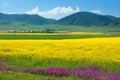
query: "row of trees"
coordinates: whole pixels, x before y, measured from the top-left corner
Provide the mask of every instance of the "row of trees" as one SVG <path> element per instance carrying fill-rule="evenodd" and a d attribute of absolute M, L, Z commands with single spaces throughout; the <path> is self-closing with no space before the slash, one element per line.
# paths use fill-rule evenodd
<path fill-rule="evenodd" d="M 7 31 L 10 32 L 15 32 L 13 33 L 18 32 L 31 33 L 53 33 L 57 31 L 58 30 L 48 28 L 44 30 L 23 30 L 19 31 L 21 30 L 17 30 Z"/>

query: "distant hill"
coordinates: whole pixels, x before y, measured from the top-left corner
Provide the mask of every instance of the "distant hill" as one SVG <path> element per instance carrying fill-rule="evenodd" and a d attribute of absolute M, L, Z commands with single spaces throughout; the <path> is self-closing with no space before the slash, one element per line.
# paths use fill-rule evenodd
<path fill-rule="evenodd" d="M 15 24 L 15 21 L 9 20 L 0 20 L 0 25 L 10 25 Z"/>
<path fill-rule="evenodd" d="M 52 19 L 48 19 L 40 16 L 38 15 L 34 15 L 20 14 L 6 14 L 0 13 L 0 21 L 3 21 L 7 23 L 7 21 L 12 21 L 23 22 L 25 23 L 37 25 L 50 24 L 56 21 L 57 20 Z M 10 22 L 8 22 L 8 23 L 9 23 Z"/>
<path fill-rule="evenodd" d="M 109 15 L 101 15 L 89 12 L 78 12 L 76 13 L 71 15 L 63 18 L 57 21 L 56 24 L 69 25 L 85 26 L 96 26 L 101 25 L 101 24 L 110 22 L 116 19 L 117 18 Z"/>
<path fill-rule="evenodd" d="M 75 13 L 71 15 L 65 17 L 57 21 L 53 19 L 49 19 L 42 17 L 38 15 L 34 15 L 22 14 L 6 14 L 0 13 L 0 23 L 1 27 L 3 25 L 17 25 L 15 26 L 19 25 L 19 26 L 31 24 L 31 26 L 34 25 L 42 25 L 47 24 L 51 24 L 55 23 L 54 24 L 66 25 L 70 26 L 68 25 L 83 26 L 120 26 L 120 18 L 117 18 L 113 16 L 109 15 L 102 15 L 89 12 L 78 12 L 76 13 Z"/>
<path fill-rule="evenodd" d="M 120 18 L 118 18 L 110 22 L 103 24 L 105 26 L 120 26 Z"/>

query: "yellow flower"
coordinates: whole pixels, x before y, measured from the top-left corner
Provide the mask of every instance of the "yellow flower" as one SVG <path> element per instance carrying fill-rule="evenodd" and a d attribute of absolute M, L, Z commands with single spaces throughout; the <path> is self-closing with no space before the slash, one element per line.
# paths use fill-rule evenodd
<path fill-rule="evenodd" d="M 84 59 L 89 60 L 91 62 L 96 62 L 94 61 L 101 62 L 120 62 L 120 37 L 116 37 L 118 38 L 97 38 L 81 39 L 77 39 L 59 40 L 0 40 L 0 57 L 11 56 L 16 58 L 22 56 L 27 56 L 31 58 L 33 60 L 37 60 L 49 58 L 57 58 L 65 60 L 71 60 L 78 61 Z"/>

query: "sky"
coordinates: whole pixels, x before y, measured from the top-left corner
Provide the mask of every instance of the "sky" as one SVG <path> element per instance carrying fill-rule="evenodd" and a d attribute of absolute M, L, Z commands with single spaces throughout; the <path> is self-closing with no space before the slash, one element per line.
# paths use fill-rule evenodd
<path fill-rule="evenodd" d="M 32 15 L 33 14 L 37 14 L 46 18 L 50 18 L 57 19 L 57 20 L 69 15 L 70 15 L 77 12 L 87 11 L 99 14 L 106 15 L 112 15 L 118 17 L 120 17 L 120 0 L 0 0 L 0 11 L 1 13 L 10 14 L 28 14 Z"/>

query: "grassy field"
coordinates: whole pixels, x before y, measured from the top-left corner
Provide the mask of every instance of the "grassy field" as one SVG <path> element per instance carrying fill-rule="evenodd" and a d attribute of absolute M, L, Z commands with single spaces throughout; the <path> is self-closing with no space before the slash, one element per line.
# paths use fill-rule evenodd
<path fill-rule="evenodd" d="M 45 39 L 49 40 L 53 40 L 68 39 L 77 39 L 92 38 L 102 38 L 115 37 L 119 37 L 120 35 L 120 34 L 105 34 L 93 32 L 94 33 L 88 32 L 84 32 L 80 33 L 76 32 L 78 33 L 74 32 L 76 33 L 71 32 L 73 33 L 67 33 L 63 34 L 59 33 L 55 34 L 57 33 L 0 33 L 0 39 L 4 39 L 3 40 L 5 39 L 12 40 L 10 39 L 15 40 L 22 40 L 26 39 L 35 40 L 42 40 L 40 39 L 47 40 Z"/>
<path fill-rule="evenodd" d="M 51 67 L 62 68 L 72 68 L 72 69 L 81 67 L 92 66 L 96 66 L 101 67 L 107 69 L 111 72 L 116 72 L 120 73 L 120 67 L 119 69 L 120 63 L 120 41 L 120 35 L 118 34 L 108 34 L 94 33 L 84 34 L 80 32 L 79 34 L 74 33 L 66 34 L 37 34 L 39 33 L 34 34 L 32 33 L 28 35 L 28 33 L 16 33 L 15 36 L 13 32 L 12 34 L 6 33 L 1 33 L 0 36 L 0 61 L 1 65 L 3 63 L 8 66 L 11 67 L 23 67 L 30 68 L 28 67 L 41 68 L 47 68 Z M 6 72 L 0 72 L 0 80 L 10 80 L 14 79 L 19 80 L 23 80 L 23 78 L 26 80 L 34 80 L 32 79 L 39 80 L 78 80 L 93 80 L 93 78 L 88 78 L 77 76 L 60 77 L 60 76 L 57 77 L 46 75 L 32 74 L 28 72 L 29 73 L 24 72 L 8 71 Z M 22 78 L 20 77 L 21 75 L 22 77 Z"/>
<path fill-rule="evenodd" d="M 15 72 L 9 71 L 11 72 L 0 72 L 0 80 L 73 80 L 78 78 L 72 77 L 74 76 L 68 77 L 55 77 L 45 76 L 32 74 L 20 72 Z M 86 80 L 88 79 L 83 79 Z"/>
<path fill-rule="evenodd" d="M 120 33 L 120 27 L 118 26 L 95 26 L 91 27 L 79 26 L 69 26 L 65 25 L 51 24 L 52 25 L 48 24 L 50 25 L 24 25 L 26 26 L 20 25 L 0 25 L 0 30 L 3 31 L 16 31 L 14 30 L 21 31 L 45 31 L 47 29 L 52 29 L 56 31 L 63 31 L 74 32 L 78 31 L 76 32 L 82 32 L 80 31 L 85 32 L 100 32 L 107 33 L 105 32 L 110 33 Z"/>

